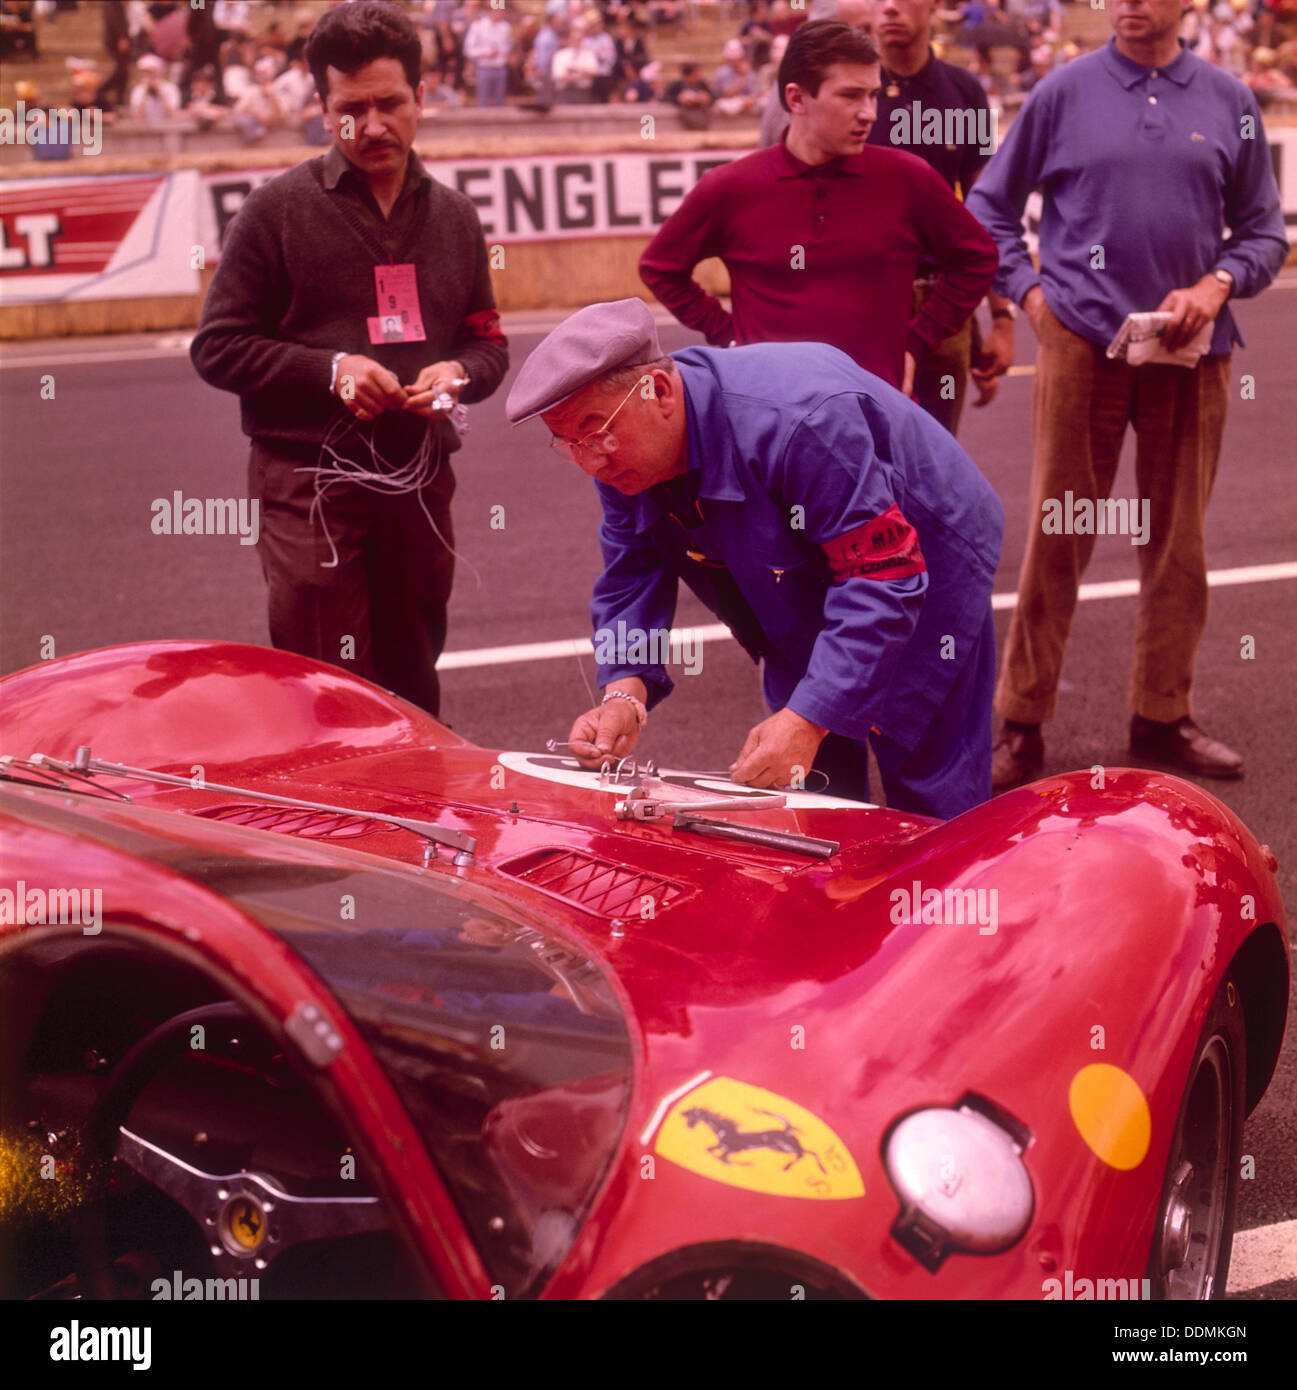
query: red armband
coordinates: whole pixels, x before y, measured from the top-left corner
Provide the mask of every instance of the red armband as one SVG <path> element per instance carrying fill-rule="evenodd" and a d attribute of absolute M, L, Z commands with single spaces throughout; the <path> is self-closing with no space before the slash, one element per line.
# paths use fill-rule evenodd
<path fill-rule="evenodd" d="M 854 577 L 866 577 L 878 580 L 886 580 L 914 575 L 926 571 L 926 566 L 915 530 L 894 504 L 879 516 L 823 544 L 835 582 Z"/>
<path fill-rule="evenodd" d="M 476 312 L 465 317 L 459 327 L 460 340 L 486 341 L 501 346 L 507 346 L 507 339 L 501 329 L 499 312 L 493 309 Z"/>

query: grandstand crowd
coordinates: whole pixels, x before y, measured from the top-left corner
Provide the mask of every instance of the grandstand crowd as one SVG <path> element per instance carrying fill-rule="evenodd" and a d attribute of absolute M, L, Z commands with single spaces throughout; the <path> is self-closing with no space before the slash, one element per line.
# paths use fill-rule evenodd
<path fill-rule="evenodd" d="M 613 103 L 669 104 L 686 127 L 705 128 L 717 112 L 733 117 L 761 111 L 789 38 L 807 20 L 832 14 L 833 0 L 539 0 L 388 0 L 417 24 L 424 49 L 425 113 L 516 104 L 540 115 L 556 107 Z M 196 9 L 185 0 L 0 0 L 0 45 L 8 59 L 5 103 L 101 109 L 108 116 L 159 125 L 187 122 L 201 129 L 228 129 L 232 139 L 255 145 L 273 128 L 298 128 L 305 144 L 328 144 L 303 52 L 308 35 L 329 4 L 258 3 L 254 0 L 213 0 Z M 1085 0 L 959 0 L 937 9 L 934 51 L 975 73 L 992 106 L 1014 106 L 1051 70 L 1106 41 L 1107 26 L 1082 33 Z M 1239 77 L 1256 93 L 1260 106 L 1290 109 L 1297 100 L 1297 0 L 1191 0 L 1180 34 L 1194 53 Z M 98 50 L 67 57 L 53 79 L 38 73 L 44 40 L 90 13 Z"/>

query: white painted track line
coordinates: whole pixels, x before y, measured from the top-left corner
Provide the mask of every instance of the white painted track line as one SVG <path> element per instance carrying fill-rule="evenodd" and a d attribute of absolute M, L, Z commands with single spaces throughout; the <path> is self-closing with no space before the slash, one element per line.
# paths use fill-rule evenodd
<path fill-rule="evenodd" d="M 1227 1292 L 1240 1293 L 1285 1279 L 1297 1279 L 1297 1219 L 1234 1233 Z"/>
<path fill-rule="evenodd" d="M 569 638 L 556 640 L 443 653 L 437 665 L 439 671 L 522 663 L 592 655 L 593 649 L 591 638 Z M 1297 562 L 1275 563 L 1208 572 L 1209 587 L 1224 587 L 1245 584 L 1297 579 Z M 1085 583 L 1079 587 L 1079 600 L 1085 601 L 1136 596 L 1139 587 L 1137 579 Z M 689 630 L 705 643 L 732 639 L 732 632 L 722 624 L 710 624 Z M 1017 603 L 1017 592 L 993 594 L 992 605 L 995 610 L 1012 609 Z"/>

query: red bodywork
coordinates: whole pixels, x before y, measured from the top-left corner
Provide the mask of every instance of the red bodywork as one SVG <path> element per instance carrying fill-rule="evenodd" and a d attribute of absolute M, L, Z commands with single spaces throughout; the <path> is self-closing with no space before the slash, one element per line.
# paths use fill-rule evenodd
<path fill-rule="evenodd" d="M 424 842 L 406 830 L 386 830 L 336 846 L 275 835 L 281 855 L 377 855 L 419 874 L 455 876 L 522 904 L 605 968 L 626 1007 L 636 1056 L 632 1107 L 619 1152 L 583 1230 L 543 1293 L 556 1299 L 597 1296 L 652 1259 L 698 1243 L 755 1240 L 814 1257 L 870 1295 L 898 1298 L 1040 1298 L 1046 1276 L 1140 1278 L 1145 1272 L 1173 1127 L 1207 1005 L 1233 963 L 1243 994 L 1249 1041 L 1248 1108 L 1260 1097 L 1277 1057 L 1286 1009 L 1287 937 L 1270 854 L 1214 797 L 1177 778 L 1120 768 L 1055 777 L 1002 796 L 946 824 L 874 808 L 818 808 L 744 813 L 741 822 L 839 840 L 843 850 L 827 862 L 616 819 L 617 792 L 548 781 L 465 741 L 417 710 L 346 674 L 286 653 L 229 644 L 168 642 L 107 649 L 21 672 L 4 682 L 4 753 L 71 758 L 83 743 L 99 758 L 338 806 L 432 820 L 477 838 L 476 864 L 453 868 L 446 850 L 424 868 Z M 490 1280 L 404 1110 L 346 1016 L 301 960 L 260 925 L 193 882 L 100 845 L 6 822 L 3 882 L 58 883 L 71 857 L 106 886 L 104 914 L 201 956 L 282 1021 L 302 998 L 313 998 L 344 1033 L 348 1044 L 330 1068 L 338 1095 L 400 1203 L 421 1253 L 451 1296 L 489 1297 Z M 1031 1131 L 1024 1157 L 1036 1198 L 1029 1229 L 998 1255 L 953 1255 L 933 1274 L 889 1234 L 899 1205 L 883 1163 L 883 1138 L 897 1119 L 924 1106 L 949 1106 L 970 1091 L 988 1099 Z M 816 1202 L 746 1190 L 659 1159 L 651 1181 L 642 1174 L 662 1102 L 704 1072 L 762 1087 L 813 1113 L 847 1145 L 864 1181 L 863 1197 Z M 679 886 L 649 920 L 630 916 L 617 936 L 610 921 L 502 871 L 530 850 L 574 847 Z M 1096 1158 L 1068 1111 L 1071 1078 L 1097 1060 L 1125 1070 L 1146 1096 L 1153 1129 L 1145 1159 L 1125 1172 Z M 998 891 L 995 932 L 972 926 L 895 924 L 892 893 L 916 883 Z M 138 805 L 192 813 L 233 802 L 231 795 L 116 782 Z M 173 816 L 165 835 L 207 843 L 228 831 L 207 819 Z M 111 803 L 82 797 L 77 809 L 89 818 L 121 814 Z"/>

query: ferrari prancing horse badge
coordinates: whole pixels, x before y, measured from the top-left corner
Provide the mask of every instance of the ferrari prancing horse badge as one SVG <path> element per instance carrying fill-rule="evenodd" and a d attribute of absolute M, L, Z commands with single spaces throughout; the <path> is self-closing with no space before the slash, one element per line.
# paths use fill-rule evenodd
<path fill-rule="evenodd" d="M 767 1194 L 814 1199 L 846 1199 L 866 1195 L 859 1171 L 846 1146 L 824 1122 L 792 1101 L 761 1088 L 726 1077 L 716 1077 L 676 1099 L 662 1123 L 654 1145 L 657 1154 L 693 1172 L 719 1182 Z"/>

